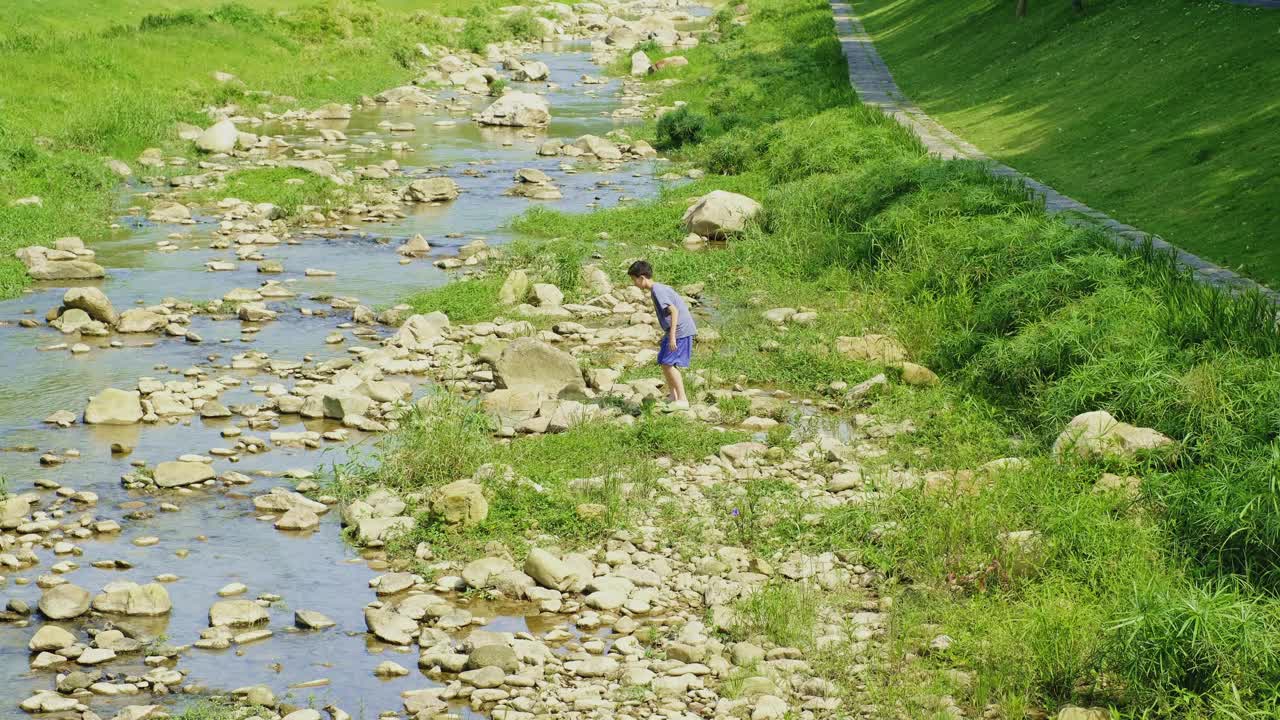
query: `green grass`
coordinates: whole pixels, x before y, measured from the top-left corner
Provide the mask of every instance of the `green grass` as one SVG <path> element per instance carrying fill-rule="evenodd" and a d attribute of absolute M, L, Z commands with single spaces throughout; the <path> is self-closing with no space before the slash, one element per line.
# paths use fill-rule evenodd
<path fill-rule="evenodd" d="M 713 489 L 721 535 L 766 555 L 798 549 L 848 551 L 893 578 L 903 622 L 893 633 L 895 650 L 871 685 L 879 697 L 906 701 L 922 687 L 946 687 L 976 713 L 992 701 L 1012 710 L 1102 703 L 1126 717 L 1246 717 L 1273 712 L 1279 653 L 1271 626 L 1280 615 L 1280 507 L 1274 493 L 1280 431 L 1280 339 L 1264 300 L 1254 296 L 1231 298 L 1200 286 L 1151 250 L 1120 252 L 1100 233 L 1051 219 L 1015 185 L 990 177 L 979 164 L 931 160 L 901 127 L 853 103 L 827 4 L 808 0 L 754 0 L 747 28 L 723 27 L 725 40 L 688 51 L 690 66 L 670 73 L 686 81 L 663 91 L 659 104 L 687 101 L 688 113 L 706 119 L 704 139 L 680 146 L 683 159 L 720 174 L 668 190 L 651 203 L 582 215 L 533 210 L 515 222 L 516 230 L 549 240 L 537 280 L 590 251 L 619 282 L 630 259 L 648 257 L 659 280 L 675 286 L 702 281 L 722 340 L 699 351 L 697 366 L 721 378 L 818 394 L 835 381 L 858 382 L 883 369 L 834 353 L 833 337 L 878 332 L 897 335 L 917 361 L 942 374 L 943 386 L 924 390 L 895 386 L 868 409 L 885 420 L 912 419 L 918 431 L 893 441 L 886 462 L 916 473 L 968 471 L 998 457 L 1026 456 L 1030 469 L 968 479 L 957 489 L 889 492 L 882 502 L 818 512 L 785 483 L 754 481 Z M 1182 443 L 1174 463 L 1057 463 L 1048 449 L 1069 418 L 1096 408 L 1165 433 Z M 688 199 L 715 188 L 745 193 L 763 201 L 765 217 L 742 237 L 703 253 L 683 251 L 680 218 Z M 952 649 L 899 672 L 921 640 L 907 635 L 921 623 L 935 623 L 957 640 Z M 814 326 L 775 328 L 761 323 L 761 312 L 783 304 L 818 310 Z M 1140 476 L 1141 497 L 1093 493 L 1093 484 L 1104 470 Z M 957 665 L 979 678 L 969 690 L 953 687 L 944 673 Z M 1038 532 L 1029 550 L 1009 543 L 1006 532 Z M 761 628 L 776 613 L 762 599 Z"/>
<path fill-rule="evenodd" d="M 89 4 L 49 0 L 21 3 L 0 34 L 0 65 L 6 69 L 0 88 L 0 297 L 14 297 L 28 281 L 12 254 L 15 248 L 77 234 L 90 243 L 106 237 L 120 181 L 102 166 L 102 157 L 113 156 L 132 164 L 143 148 L 160 146 L 169 154 L 191 155 L 191 146 L 176 139 L 175 122 L 210 124 L 201 108 L 236 102 L 252 115 L 267 101 L 273 109 L 349 101 L 412 79 L 417 58 L 416 43 L 454 46 L 463 39 L 436 12 L 484 16 L 497 0 L 453 0 L 424 12 L 406 0 L 276 0 L 252 5 L 215 3 L 211 0 L 116 0 Z M 256 194 L 248 177 L 235 180 L 246 193 L 277 202 L 309 202 L 315 182 L 278 195 L 268 187 Z M 494 40 L 528 30 L 515 20 L 496 24 Z M 43 197 L 44 207 L 10 207 L 11 200 L 32 195 Z M 266 91 L 293 99 L 286 102 L 245 96 L 242 89 Z M 245 84 L 221 85 L 211 75 L 216 71 L 232 72 Z"/>
<path fill-rule="evenodd" d="M 1280 110 L 1280 57 L 1257 39 L 1280 33 L 1280 13 L 1210 0 L 1156 3 L 1133 0 L 1090 0 L 1088 14 L 1077 18 L 1067 2 L 1032 2 L 1027 18 L 1015 19 L 1011 3 L 998 0 L 964 0 L 942 4 L 919 0 L 860 0 L 853 5 L 904 93 L 947 127 L 996 158 L 1116 218 L 1159 235 L 1182 248 L 1275 287 L 1280 285 L 1280 251 L 1272 240 L 1275 232 L 1273 199 L 1280 190 L 1280 149 L 1269 139 Z"/>
<path fill-rule="evenodd" d="M 426 492 L 456 480 L 470 478 L 486 463 L 511 468 L 513 476 L 496 473 L 482 480 L 491 504 L 487 520 L 459 532 L 434 523 L 425 507 L 419 508 L 418 530 L 397 540 L 395 547 L 411 551 L 418 542 L 426 542 L 450 558 L 482 556 L 490 542 L 498 541 L 522 555 L 539 535 L 547 534 L 573 546 L 602 539 L 615 528 L 628 526 L 635 510 L 654 492 L 655 458 L 665 457 L 684 462 L 704 457 L 741 436 L 714 431 L 706 426 L 671 416 L 644 414 L 629 426 L 605 422 L 579 423 L 563 433 L 521 437 L 501 446 L 492 440 L 492 420 L 473 404 L 442 394 L 427 408 L 415 409 L 398 430 L 382 439 L 369 459 L 340 469 L 338 474 L 343 494 L 358 493 L 371 486 L 383 486 L 406 492 Z M 604 505 L 607 513 L 598 518 L 580 516 L 576 508 L 585 503 Z"/>

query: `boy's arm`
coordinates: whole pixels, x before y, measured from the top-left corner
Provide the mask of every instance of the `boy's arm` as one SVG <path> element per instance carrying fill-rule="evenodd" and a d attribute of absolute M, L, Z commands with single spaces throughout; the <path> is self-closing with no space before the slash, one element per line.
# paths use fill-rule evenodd
<path fill-rule="evenodd" d="M 667 307 L 669 318 L 668 346 L 671 351 L 675 351 L 677 344 L 677 332 L 679 312 L 676 306 L 673 304 Z"/>

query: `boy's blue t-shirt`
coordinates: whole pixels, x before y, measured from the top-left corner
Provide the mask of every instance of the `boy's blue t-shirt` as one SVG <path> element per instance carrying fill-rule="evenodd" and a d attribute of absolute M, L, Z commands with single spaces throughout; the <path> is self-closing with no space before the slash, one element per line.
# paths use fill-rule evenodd
<path fill-rule="evenodd" d="M 696 335 L 696 326 L 687 305 L 677 292 L 669 286 L 655 282 L 651 289 L 651 296 L 659 322 L 664 332 L 669 332 L 670 320 L 668 314 L 668 307 L 676 306 L 678 312 L 677 333 L 677 339 Z"/>

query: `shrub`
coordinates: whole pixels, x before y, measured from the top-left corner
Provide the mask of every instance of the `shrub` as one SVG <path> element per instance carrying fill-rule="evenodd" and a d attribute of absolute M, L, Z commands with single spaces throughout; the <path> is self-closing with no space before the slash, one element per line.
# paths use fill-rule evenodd
<path fill-rule="evenodd" d="M 687 144 L 695 144 L 701 142 L 706 133 L 707 125 L 707 120 L 705 116 L 691 111 L 686 107 L 682 107 L 666 113 L 658 120 L 656 131 L 656 147 L 663 149 L 677 149 Z"/>

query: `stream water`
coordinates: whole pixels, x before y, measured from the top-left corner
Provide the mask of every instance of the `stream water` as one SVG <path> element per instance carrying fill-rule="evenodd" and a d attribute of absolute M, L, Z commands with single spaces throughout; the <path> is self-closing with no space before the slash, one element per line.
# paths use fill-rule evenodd
<path fill-rule="evenodd" d="M 284 263 L 296 299 L 272 304 L 282 315 L 255 335 L 241 336 L 241 323 L 196 316 L 190 326 L 205 342 L 193 345 L 180 338 L 128 335 L 83 339 L 93 349 L 82 356 L 43 347 L 77 340 L 49 327 L 22 329 L 15 322 L 58 306 L 67 284 L 44 286 L 0 306 L 0 373 L 0 471 L 12 493 L 29 493 L 39 477 L 98 494 L 99 503 L 84 512 L 121 521 L 122 533 L 77 542 L 84 556 L 58 556 L 38 546 L 39 565 L 8 574 L 0 595 L 35 604 L 41 594 L 35 580 L 62 559 L 80 566 L 62 577 L 94 593 L 113 580 L 149 581 L 168 572 L 180 578 L 166 585 L 174 606 L 167 618 L 128 621 L 141 637 L 164 637 L 173 645 L 190 645 L 205 627 L 219 588 L 236 581 L 249 586 L 248 598 L 271 592 L 284 598 L 270 609 L 272 638 L 222 651 L 188 649 L 177 665 L 189 673 L 186 682 L 222 690 L 262 683 L 297 704 L 335 704 L 358 718 L 401 707 L 399 693 L 434 684 L 417 671 L 416 655 L 379 644 L 366 634 L 361 609 L 375 597 L 366 584 L 378 573 L 340 538 L 337 511 L 326 514 L 317 532 L 288 534 L 257 518 L 249 498 L 290 481 L 256 475 L 252 486 L 230 491 L 135 493 L 122 489 L 120 478 L 138 458 L 151 464 L 232 444 L 218 435 L 233 419 L 112 427 L 78 424 L 63 430 L 40 422 L 56 410 L 83 411 L 88 397 L 106 387 L 133 388 L 141 377 L 175 380 L 186 367 L 226 365 L 235 353 L 258 349 L 277 359 L 346 357 L 348 345 L 371 345 L 349 336 L 342 346 L 323 341 L 349 313 L 331 311 L 327 317 L 304 316 L 298 308 L 328 309 L 328 304 L 307 299 L 318 293 L 358 297 L 367 306 L 387 305 L 414 291 L 448 282 L 448 276 L 424 258 L 402 266 L 395 249 L 403 239 L 421 232 L 441 255 L 481 235 L 492 245 L 510 240 L 502 225 L 536 201 L 504 195 L 517 168 L 535 167 L 552 176 L 564 199 L 542 204 L 575 212 L 657 192 L 653 162 L 629 163 L 607 174 L 576 160 L 577 172 L 560 169 L 565 159 L 535 156 L 541 140 L 603 134 L 621 124 L 608 116 L 619 104 L 620 84 L 579 85 L 580 75 L 601 73 L 580 45 L 525 56 L 550 65 L 552 124 L 532 141 L 519 130 L 482 129 L 464 115 L 448 127 L 434 124 L 447 116 L 405 111 L 359 110 L 342 129 L 354 143 L 370 134 L 412 143 L 416 150 L 395 155 L 405 175 L 448 174 L 463 189 L 459 200 L 439 206 L 423 206 L 395 224 L 371 224 L 334 237 L 304 236 L 301 244 L 271 246 L 263 254 Z M 156 225 L 129 215 L 112 238 L 93 247 L 110 276 L 98 284 L 119 310 L 169 297 L 195 301 L 219 298 L 235 287 L 257 287 L 263 278 L 250 261 L 229 272 L 206 272 L 207 260 L 234 260 L 234 251 L 207 248 L 216 220 L 205 216 L 194 226 Z M 25 717 L 16 702 L 54 684 L 52 671 L 30 671 L 27 643 L 41 622 L 33 617 L 30 626 L 0 625 L 0 718 Z M 280 446 L 234 463 L 218 457 L 213 465 L 219 473 L 311 469 L 343 460 L 350 447 L 330 443 L 322 452 Z M 471 606 L 472 612 L 492 618 L 490 629 L 543 632 L 551 618 L 525 617 L 511 610 Z M 238 376 L 246 382 L 222 396 L 224 405 L 256 402 L 251 385 L 279 380 L 229 368 L 212 370 L 209 377 Z M 294 610 L 317 610 L 337 621 L 337 627 L 320 632 L 292 630 Z M 113 676 L 146 673 L 140 652 L 100 667 Z M 156 702 L 144 696 L 92 699 L 89 707 L 106 718 L 120 705 Z M 372 667 L 386 658 L 412 669 L 409 677 L 375 679 Z M 282 416 L 280 430 L 325 430 L 337 425 Z M 377 127 L 383 120 L 414 122 L 417 133 L 393 135 Z M 80 451 L 57 468 L 38 465 L 40 453 Z M 176 231 L 186 235 L 175 252 L 158 252 L 156 243 Z M 98 570 L 89 563 L 109 559 L 126 560 L 132 570 Z M 257 131 L 301 140 L 302 128 L 264 127 Z M 303 268 L 332 269 L 337 277 L 303 277 Z M 328 678 L 329 685 L 294 691 L 291 685 Z M 112 456 L 112 442 L 134 446 L 132 455 Z M 132 541 L 143 535 L 161 539 L 154 547 L 136 547 Z M 134 521 L 122 516 L 139 508 L 154 514 Z M 181 505 L 180 512 L 161 511 L 162 501 Z M 374 153 L 360 159 L 366 165 L 385 159 Z M 47 508 L 55 493 L 38 489 Z M 353 445 L 369 439 L 352 431 Z"/>

